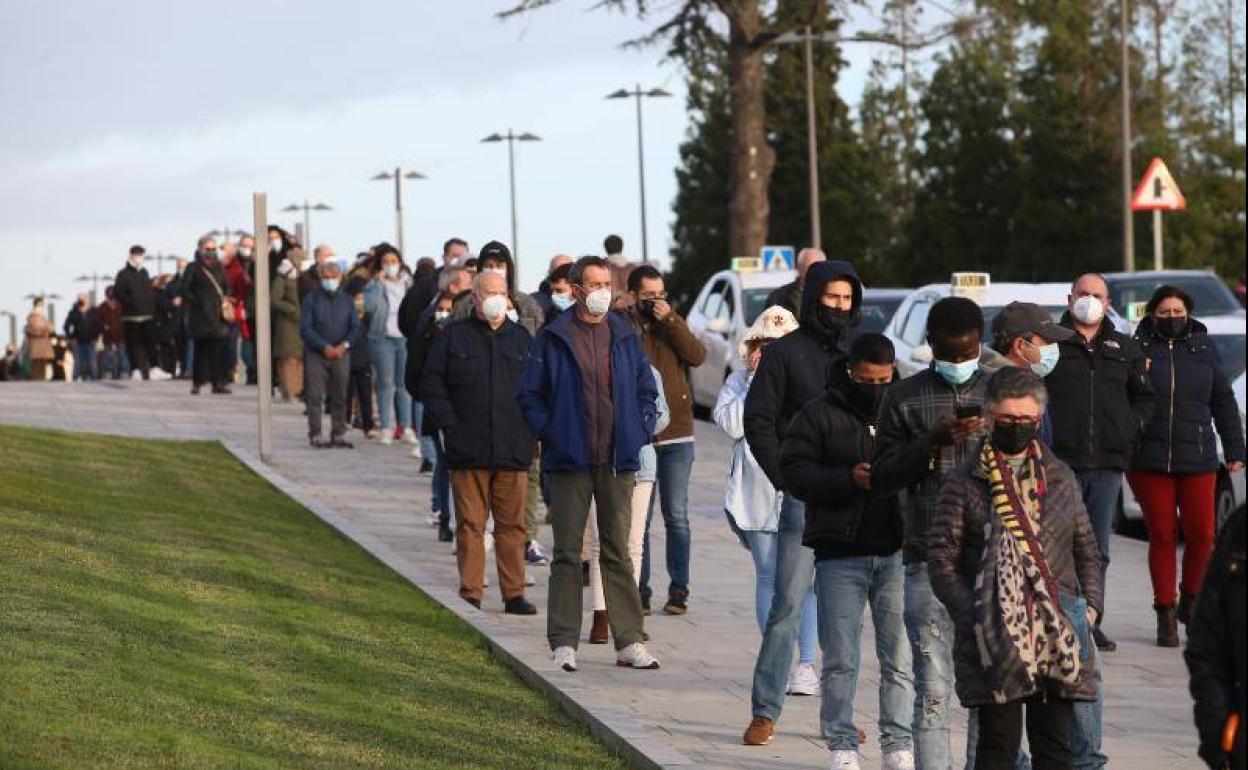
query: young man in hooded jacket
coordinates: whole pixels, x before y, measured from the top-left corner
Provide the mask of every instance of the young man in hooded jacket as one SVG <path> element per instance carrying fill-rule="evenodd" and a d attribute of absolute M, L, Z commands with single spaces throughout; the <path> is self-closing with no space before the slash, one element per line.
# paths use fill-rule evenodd
<path fill-rule="evenodd" d="M 828 261 L 811 264 L 804 282 L 798 329 L 766 347 L 744 405 L 743 421 L 747 445 L 771 484 L 784 494 L 778 526 L 775 593 L 753 675 L 752 698 L 752 720 L 742 740 L 748 745 L 763 745 L 770 741 L 783 705 L 801 616 L 801 607 L 812 588 L 814 568 L 813 554 L 800 543 L 805 517 L 804 503 L 786 491 L 781 466 L 781 443 L 790 419 L 809 401 L 824 394 L 833 363 L 844 358 L 846 332 L 861 316 L 862 284 L 853 265 L 845 261 Z"/>

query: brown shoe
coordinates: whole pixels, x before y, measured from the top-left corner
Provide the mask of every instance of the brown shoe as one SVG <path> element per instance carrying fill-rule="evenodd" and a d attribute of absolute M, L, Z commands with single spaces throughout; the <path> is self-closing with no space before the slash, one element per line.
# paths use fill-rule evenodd
<path fill-rule="evenodd" d="M 752 746 L 765 745 L 770 742 L 773 736 L 774 726 L 773 720 L 765 717 L 759 717 L 755 716 L 752 720 L 743 737 L 743 744 Z"/>
<path fill-rule="evenodd" d="M 1172 605 L 1163 606 L 1155 605 L 1155 609 L 1157 616 L 1157 645 L 1161 647 L 1176 648 L 1180 646 L 1181 642 L 1178 629 L 1178 617 L 1176 607 Z"/>
<path fill-rule="evenodd" d="M 593 613 L 592 624 L 588 640 L 589 644 L 606 644 L 609 638 L 609 620 L 607 611 L 601 611 L 595 610 Z"/>

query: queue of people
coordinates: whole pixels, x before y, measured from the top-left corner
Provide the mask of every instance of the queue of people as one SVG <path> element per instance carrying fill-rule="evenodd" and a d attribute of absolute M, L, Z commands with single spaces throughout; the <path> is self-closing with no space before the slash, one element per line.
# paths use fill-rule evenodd
<path fill-rule="evenodd" d="M 878 670 L 878 737 L 885 770 L 1102 768 L 1109 762 L 1102 748 L 1105 672 L 1100 658 L 1117 647 L 1104 631 L 1111 528 L 1125 476 L 1145 512 L 1159 647 L 1178 647 L 1185 625 L 1202 756 L 1213 767 L 1243 767 L 1243 733 L 1227 726 L 1243 716 L 1244 526 L 1239 514 L 1215 544 L 1214 489 L 1219 440 L 1229 473 L 1243 471 L 1246 445 L 1231 389 L 1189 294 L 1168 285 L 1156 290 L 1133 337 L 1117 331 L 1108 317 L 1108 287 L 1096 273 L 1076 277 L 1060 321 L 1030 302 L 1009 303 L 990 322 L 972 299 L 952 295 L 933 304 L 925 324 L 933 364 L 913 377 L 898 379 L 893 342 L 879 333 L 850 334 L 862 317 L 864 286 L 853 264 L 805 248 L 796 281 L 779 289 L 739 345 L 743 368 L 726 379 L 712 416 L 733 443 L 721 507 L 754 566 L 754 600 L 759 636 L 745 746 L 773 741 L 787 696 L 820 696 L 820 727 L 833 769 L 856 770 L 865 733 L 853 722 L 865 613 L 870 610 Z M 82 296 L 68 316 L 60 349 L 40 300 L 26 321 L 30 374 L 45 379 L 60 361 L 67 379 L 93 379 L 127 366 L 145 380 L 158 368 L 224 395 L 254 367 L 254 270 L 270 270 L 274 361 L 281 398 L 304 406 L 311 447 L 350 449 L 352 427 L 379 444 L 410 443 L 432 481 L 428 521 L 456 551 L 460 598 L 481 609 L 491 549 L 504 613 L 531 617 L 541 612 L 525 595 L 529 569 L 550 565 L 545 635 L 557 668 L 576 673 L 580 643 L 614 644 L 617 665 L 644 671 L 661 667 L 645 644 L 653 589 L 649 536 L 656 499 L 665 529 L 666 615 L 694 612 L 689 486 L 695 455 L 693 405 L 685 370 L 702 365 L 707 351 L 669 301 L 661 272 L 626 261 L 617 235 L 603 243 L 608 257 L 556 255 L 537 293 L 521 294 L 509 247 L 490 241 L 474 256 L 459 237 L 445 242 L 440 267 L 425 259 L 410 268 L 394 246 L 379 243 L 348 264 L 320 245 L 309 261 L 289 233 L 273 230 L 270 265 L 256 267 L 249 236 L 226 248 L 207 235 L 174 276 L 151 278 L 137 245 L 98 308 Z M 950 728 L 955 701 L 968 709 L 967 757 L 953 756 Z M 548 556 L 538 541 L 538 501 L 545 500 L 554 545 Z M 592 627 L 583 635 L 586 585 L 590 587 Z M 20 369 L 15 351 L 6 351 L 3 372 Z M 1179 531 L 1186 540 L 1180 571 L 1176 556 Z"/>

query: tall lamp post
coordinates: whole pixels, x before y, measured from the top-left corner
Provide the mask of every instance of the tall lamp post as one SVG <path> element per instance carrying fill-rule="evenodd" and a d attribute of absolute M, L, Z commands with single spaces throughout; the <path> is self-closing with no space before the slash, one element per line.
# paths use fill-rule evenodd
<path fill-rule="evenodd" d="M 55 311 L 55 306 L 50 300 L 59 300 L 63 298 L 60 295 L 44 291 L 38 294 L 28 294 L 24 298 L 31 301 L 42 299 L 48 307 L 48 320 L 55 329 L 56 324 Z"/>
<path fill-rule="evenodd" d="M 404 245 L 404 234 L 402 196 L 402 181 L 406 179 L 413 180 L 426 179 L 427 177 L 418 171 L 410 171 L 404 172 L 401 168 L 396 166 L 393 172 L 385 171 L 379 173 L 372 177 L 372 181 L 394 180 L 395 199 L 396 235 L 396 246 L 401 254 L 405 254 Z"/>
<path fill-rule="evenodd" d="M 509 128 L 506 134 L 494 133 L 482 139 L 481 143 L 488 143 L 507 142 L 508 148 L 509 179 L 510 185 L 511 235 L 511 247 L 513 258 L 517 265 L 517 271 L 519 262 L 518 233 L 516 206 L 515 164 L 514 159 L 514 145 L 515 141 L 526 142 L 532 142 L 541 141 L 540 137 L 528 132 L 516 134 Z"/>
<path fill-rule="evenodd" d="M 309 212 L 313 210 L 318 211 L 332 211 L 333 208 L 322 202 L 310 205 L 306 199 L 302 204 L 291 204 L 281 210 L 284 212 L 293 212 L 302 211 L 304 220 L 303 236 L 305 241 L 303 245 L 307 250 L 312 248 L 310 233 L 310 223 Z"/>
<path fill-rule="evenodd" d="M 1133 217 L 1131 202 L 1133 192 L 1131 150 L 1131 137 L 1130 114 L 1131 110 L 1130 89 L 1130 50 L 1129 0 L 1120 0 L 1120 27 L 1121 65 L 1120 82 L 1122 163 L 1121 161 L 1122 187 L 1123 270 L 1131 273 L 1135 270 Z"/>
<path fill-rule="evenodd" d="M 97 304 L 97 296 L 98 282 L 109 280 L 114 277 L 106 274 L 93 273 L 89 275 L 84 274 L 74 278 L 75 282 L 91 282 L 91 291 L 90 289 L 91 303 L 93 306 Z"/>
<path fill-rule="evenodd" d="M 643 263 L 648 263 L 648 242 L 644 166 L 644 155 L 642 105 L 642 98 L 655 98 L 670 97 L 671 94 L 660 88 L 653 88 L 643 91 L 638 83 L 633 90 L 620 89 L 608 95 L 606 99 L 620 99 L 632 97 L 636 100 L 638 158 L 640 201 L 641 225 L 642 259 Z"/>
<path fill-rule="evenodd" d="M 9 320 L 9 327 L 10 343 L 16 352 L 18 347 L 17 340 L 17 317 L 15 313 L 8 311 L 0 311 L 0 317 L 7 317 Z"/>

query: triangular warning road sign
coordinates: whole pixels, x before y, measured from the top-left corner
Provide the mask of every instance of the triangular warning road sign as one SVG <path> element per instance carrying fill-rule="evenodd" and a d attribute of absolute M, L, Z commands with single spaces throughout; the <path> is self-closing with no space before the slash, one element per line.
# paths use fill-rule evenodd
<path fill-rule="evenodd" d="M 1186 200 L 1168 169 L 1160 157 L 1155 157 L 1148 167 L 1132 198 L 1131 207 L 1133 211 L 1167 210 L 1185 210 L 1187 205 Z"/>

